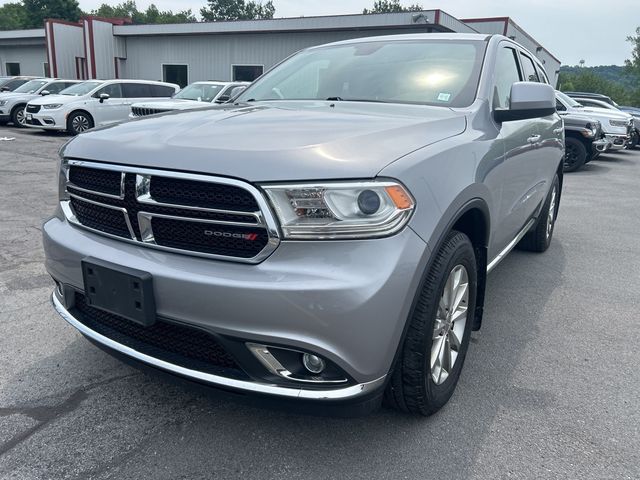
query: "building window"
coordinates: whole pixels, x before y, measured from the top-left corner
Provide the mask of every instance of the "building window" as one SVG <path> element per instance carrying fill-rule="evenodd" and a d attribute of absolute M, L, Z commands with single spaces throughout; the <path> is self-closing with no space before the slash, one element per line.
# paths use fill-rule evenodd
<path fill-rule="evenodd" d="M 163 81 L 170 83 L 178 84 L 182 88 L 188 85 L 188 65 L 163 64 Z"/>
<path fill-rule="evenodd" d="M 20 63 L 16 63 L 8 62 L 6 64 L 6 72 L 7 76 L 19 76 L 20 74 Z"/>
<path fill-rule="evenodd" d="M 45 77 L 50 77 L 50 70 L 49 63 L 45 62 L 44 64 L 43 62 L 43 73 Z"/>
<path fill-rule="evenodd" d="M 244 81 L 251 82 L 263 74 L 264 69 L 264 65 L 232 65 L 232 81 Z"/>

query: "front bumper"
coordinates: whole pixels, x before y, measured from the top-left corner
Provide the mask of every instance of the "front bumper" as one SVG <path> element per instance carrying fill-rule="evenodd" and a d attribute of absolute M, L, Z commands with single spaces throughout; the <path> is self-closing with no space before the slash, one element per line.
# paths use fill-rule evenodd
<path fill-rule="evenodd" d="M 244 381 L 185 368 L 139 352 L 93 331 L 73 316 L 55 294 L 53 298 L 54 306 L 64 319 L 93 341 L 134 359 L 181 376 L 216 386 L 282 397 L 319 400 L 344 400 L 364 396 L 382 387 L 391 368 L 420 278 L 429 255 L 426 243 L 409 228 L 392 237 L 365 241 L 283 242 L 267 260 L 257 265 L 238 264 L 157 251 L 100 236 L 72 226 L 64 219 L 55 217 L 44 225 L 44 243 L 47 269 L 56 281 L 79 291 L 83 288 L 81 260 L 89 256 L 144 271 L 152 274 L 158 316 L 174 320 L 218 335 L 250 342 L 312 352 L 325 358 L 347 373 L 352 381 L 343 386 L 309 387 L 294 381 L 276 384 L 257 380 Z"/>
<path fill-rule="evenodd" d="M 609 139 L 605 138 L 601 138 L 601 139 L 594 141 L 592 144 L 596 151 L 600 153 L 604 153 L 612 148 L 613 144 Z"/>
<path fill-rule="evenodd" d="M 37 113 L 31 113 L 25 112 L 26 118 L 26 126 L 28 127 L 51 130 L 66 130 L 66 116 L 62 111 L 56 110 L 49 111 L 42 109 Z"/>
<path fill-rule="evenodd" d="M 630 139 L 629 135 L 613 134 L 606 134 L 605 137 L 612 145 L 612 150 L 619 150 L 625 148 Z"/>

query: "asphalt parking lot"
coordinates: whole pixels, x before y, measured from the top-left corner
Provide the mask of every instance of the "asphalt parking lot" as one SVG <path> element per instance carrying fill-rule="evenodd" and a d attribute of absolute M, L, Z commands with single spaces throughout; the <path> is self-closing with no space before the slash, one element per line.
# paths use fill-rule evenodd
<path fill-rule="evenodd" d="M 483 479 L 487 478 L 640 479 L 640 323 L 638 319 L 640 272 L 640 150 L 608 154 L 567 177 L 555 237 L 549 252 L 542 255 L 514 252 L 490 275 L 483 331 L 474 334 L 460 384 L 450 403 L 432 418 L 417 418 L 384 409 L 368 417 L 354 419 L 318 417 L 250 405 L 222 395 L 202 395 L 131 369 L 97 349 L 55 314 L 48 301 L 53 284 L 44 270 L 40 226 L 56 204 L 57 149 L 66 140 L 65 136 L 1 128 L 0 137 L 15 137 L 15 141 L 0 141 L 0 479 L 251 479 L 284 478 Z"/>

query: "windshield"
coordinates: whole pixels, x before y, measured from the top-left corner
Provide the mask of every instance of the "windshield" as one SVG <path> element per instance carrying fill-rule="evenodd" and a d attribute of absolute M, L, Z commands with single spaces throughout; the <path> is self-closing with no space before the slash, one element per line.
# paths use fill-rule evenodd
<path fill-rule="evenodd" d="M 584 106 L 572 98 L 561 92 L 556 92 L 557 95 L 567 106 L 575 108 L 584 108 Z"/>
<path fill-rule="evenodd" d="M 89 81 L 74 85 L 65 89 L 60 92 L 61 95 L 78 96 L 86 95 L 102 84 L 103 82 Z"/>
<path fill-rule="evenodd" d="M 450 107 L 462 107 L 470 105 L 475 99 L 486 43 L 482 41 L 456 40 L 390 40 L 366 42 L 309 49 L 297 54 L 274 69 L 249 87 L 236 101 L 243 102 L 274 100 L 325 100 L 423 104 Z"/>
<path fill-rule="evenodd" d="M 21 93 L 32 94 L 37 92 L 40 88 L 49 83 L 47 80 L 32 80 L 22 85 L 14 90 L 15 93 Z"/>
<path fill-rule="evenodd" d="M 186 87 L 175 95 L 174 98 L 179 99 L 183 99 L 204 102 L 212 102 L 222 89 L 223 85 L 208 84 L 200 83 L 195 83 Z"/>

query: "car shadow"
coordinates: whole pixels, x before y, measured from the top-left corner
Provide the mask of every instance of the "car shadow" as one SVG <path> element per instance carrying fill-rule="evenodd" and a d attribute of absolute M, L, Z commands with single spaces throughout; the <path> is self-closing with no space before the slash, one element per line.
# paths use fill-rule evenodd
<path fill-rule="evenodd" d="M 5 468 L 55 478 L 72 469 L 82 478 L 177 478 L 243 478 L 364 478 L 370 478 L 373 471 L 386 478 L 470 478 L 483 446 L 490 438 L 492 425 L 501 411 L 541 411 L 554 403 L 553 394 L 515 385 L 511 378 L 521 362 L 522 353 L 539 333 L 538 325 L 551 295 L 562 282 L 565 257 L 562 244 L 556 240 L 544 256 L 515 251 L 489 275 L 483 328 L 474 334 L 460 382 L 449 404 L 431 418 L 416 417 L 385 408 L 362 418 L 328 417 L 269 408 L 225 394 L 202 394 L 144 374 L 123 364 L 91 345 L 52 312 L 46 322 L 56 322 L 56 329 L 66 341 L 64 348 L 18 370 L 0 388 L 1 398 L 12 398 L 10 403 L 0 405 L 0 417 L 12 414 L 33 418 L 36 425 L 20 431 L 0 444 L 0 477 Z M 37 454 L 24 454 L 38 444 Z M 49 438 L 64 442 L 62 448 Z"/>

